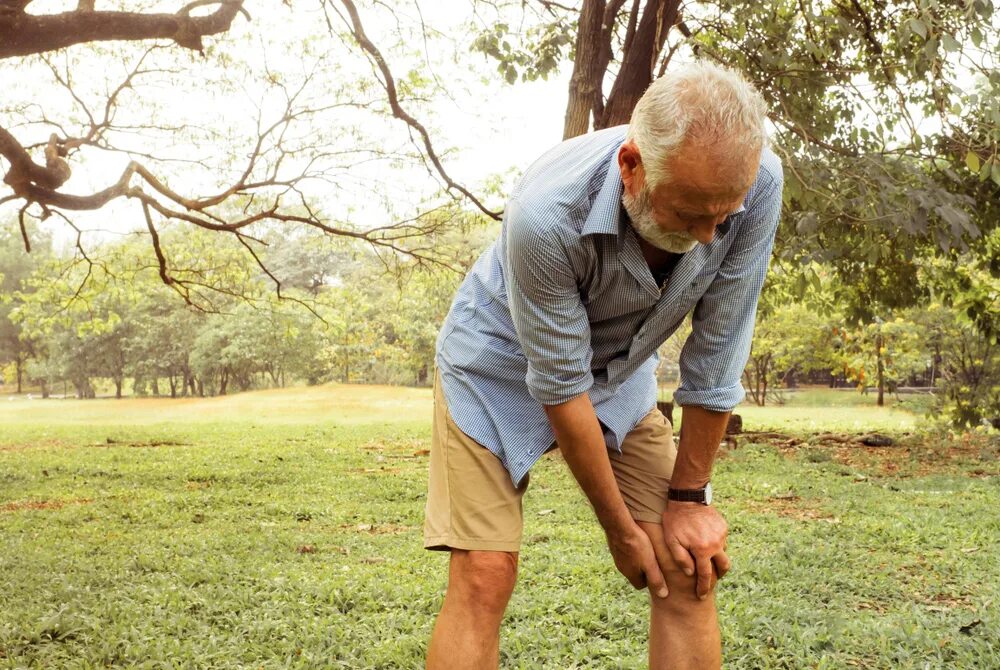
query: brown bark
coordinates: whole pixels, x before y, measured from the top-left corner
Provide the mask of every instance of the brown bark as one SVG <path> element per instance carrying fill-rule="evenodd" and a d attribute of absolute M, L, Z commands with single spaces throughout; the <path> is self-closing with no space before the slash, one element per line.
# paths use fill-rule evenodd
<path fill-rule="evenodd" d="M 196 0 L 173 14 L 163 13 L 143 13 L 81 10 L 48 15 L 33 15 L 22 12 L 11 14 L 0 14 L 0 59 L 42 53 L 82 43 L 118 40 L 134 41 L 153 39 L 172 39 L 180 46 L 199 51 L 203 50 L 202 37 L 227 32 L 236 14 L 242 10 L 242 0 Z M 191 9 L 211 4 L 219 5 L 215 12 L 205 16 L 190 16 Z"/>
<path fill-rule="evenodd" d="M 606 6 L 605 0 L 585 0 L 581 10 L 575 48 L 576 55 L 569 87 L 569 93 L 564 125 L 563 140 L 584 134 L 589 130 L 591 113 L 594 108 L 595 96 L 600 97 L 602 93 L 600 86 L 604 72 L 600 67 L 602 48 L 601 40 Z"/>
<path fill-rule="evenodd" d="M 876 338 L 877 375 L 878 393 L 877 402 L 877 406 L 881 407 L 884 406 L 885 376 L 884 375 L 884 363 L 882 353 L 884 339 L 880 333 Z"/>
<path fill-rule="evenodd" d="M 680 0 L 648 0 L 633 37 L 627 42 L 621 68 L 615 81 L 602 117 L 594 124 L 598 129 L 627 123 L 636 104 L 653 79 L 655 64 L 662 50 L 669 29 L 678 22 Z"/>

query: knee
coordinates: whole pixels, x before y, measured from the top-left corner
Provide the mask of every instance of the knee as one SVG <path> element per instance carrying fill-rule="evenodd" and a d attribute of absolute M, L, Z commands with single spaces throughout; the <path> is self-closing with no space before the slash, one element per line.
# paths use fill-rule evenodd
<path fill-rule="evenodd" d="M 453 550 L 451 559 L 452 563 L 449 581 L 449 595 L 453 594 L 473 609 L 502 614 L 513 591 L 517 573 L 517 554 L 510 552 L 478 551 L 465 551 Z"/>
<path fill-rule="evenodd" d="M 670 595 L 665 599 L 652 597 L 653 607 L 670 616 L 683 617 L 690 617 L 702 611 L 709 612 L 714 612 L 714 591 L 717 580 L 713 575 L 710 593 L 703 601 L 698 597 L 696 589 L 697 585 L 696 576 L 688 577 L 678 567 L 674 566 L 664 574 Z"/>

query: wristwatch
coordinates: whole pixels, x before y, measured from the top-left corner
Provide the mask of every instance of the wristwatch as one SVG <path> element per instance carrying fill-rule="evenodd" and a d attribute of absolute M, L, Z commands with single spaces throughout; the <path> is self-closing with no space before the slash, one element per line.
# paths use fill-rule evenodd
<path fill-rule="evenodd" d="M 669 488 L 667 498 L 672 501 L 687 502 L 693 502 L 708 505 L 712 503 L 712 489 L 710 481 L 703 488 L 697 489 L 677 489 Z"/>

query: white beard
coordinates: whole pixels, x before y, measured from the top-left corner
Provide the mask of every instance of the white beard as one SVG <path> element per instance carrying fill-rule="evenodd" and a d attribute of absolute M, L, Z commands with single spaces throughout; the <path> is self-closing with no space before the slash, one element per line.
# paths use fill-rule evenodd
<path fill-rule="evenodd" d="M 650 194 L 644 184 L 637 196 L 630 195 L 627 191 L 623 192 L 622 202 L 631 220 L 633 228 L 640 237 L 652 246 L 671 253 L 683 254 L 694 248 L 698 242 L 695 238 L 684 232 L 668 232 L 660 228 L 653 218 Z"/>

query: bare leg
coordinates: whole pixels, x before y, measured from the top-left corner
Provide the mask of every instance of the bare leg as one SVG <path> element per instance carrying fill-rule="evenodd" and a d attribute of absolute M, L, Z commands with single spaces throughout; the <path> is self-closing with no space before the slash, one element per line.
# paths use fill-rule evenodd
<path fill-rule="evenodd" d="M 705 600 L 699 600 L 695 593 L 696 577 L 688 577 L 676 566 L 665 545 L 661 524 L 639 522 L 640 527 L 649 535 L 661 566 L 666 566 L 664 574 L 670 593 L 666 599 L 652 597 L 649 639 L 649 670 L 711 670 L 721 668 L 721 642 L 713 590 Z"/>
<path fill-rule="evenodd" d="M 499 664 L 499 631 L 504 612 L 515 585 L 518 556 L 517 552 L 469 551 L 454 549 L 451 553 L 449 579 L 445 600 L 433 631 L 427 654 L 427 670 L 495 670 Z"/>

